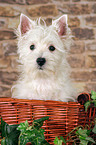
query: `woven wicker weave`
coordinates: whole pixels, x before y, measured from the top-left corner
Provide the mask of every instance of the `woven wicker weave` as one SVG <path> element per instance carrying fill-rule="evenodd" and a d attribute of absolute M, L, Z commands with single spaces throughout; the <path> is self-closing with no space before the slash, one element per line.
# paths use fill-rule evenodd
<path fill-rule="evenodd" d="M 89 121 L 88 118 L 87 114 L 84 111 L 84 106 L 79 103 L 75 102 L 68 102 L 50 101 L 29 100 L 25 100 L 8 98 L 0 98 L 0 116 L 2 116 L 3 120 L 7 122 L 9 124 L 19 124 L 20 122 L 24 122 L 26 119 L 31 124 L 34 119 L 37 119 L 45 116 L 49 116 L 49 120 L 44 123 L 43 128 L 44 128 L 46 132 L 45 133 L 46 140 L 51 144 L 53 144 L 53 141 L 56 136 L 60 136 L 60 135 L 64 136 L 75 127 L 80 124 L 84 124 Z M 89 112 L 89 115 L 95 115 L 93 114 L 96 112 L 92 113 L 92 109 L 90 114 Z M 94 111 L 96 111 L 95 109 Z"/>

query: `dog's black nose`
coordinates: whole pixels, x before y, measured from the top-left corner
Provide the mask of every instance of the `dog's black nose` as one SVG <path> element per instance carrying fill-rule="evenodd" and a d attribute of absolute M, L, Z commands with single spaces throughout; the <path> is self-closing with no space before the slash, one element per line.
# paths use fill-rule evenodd
<path fill-rule="evenodd" d="M 38 57 L 36 61 L 39 66 L 43 66 L 45 64 L 46 60 L 45 58 L 40 57 L 39 59 Z"/>

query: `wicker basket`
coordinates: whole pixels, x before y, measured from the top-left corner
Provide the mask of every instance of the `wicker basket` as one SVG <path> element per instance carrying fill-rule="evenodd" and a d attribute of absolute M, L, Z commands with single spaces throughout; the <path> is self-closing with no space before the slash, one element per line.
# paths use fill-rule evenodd
<path fill-rule="evenodd" d="M 53 140 L 54 140 L 56 136 L 64 136 L 75 127 L 80 124 L 85 125 L 87 121 L 88 123 L 90 120 L 88 117 L 90 116 L 91 119 L 93 119 L 96 113 L 96 112 L 95 108 L 94 110 L 91 109 L 89 114 L 84 112 L 84 106 L 79 103 L 75 102 L 68 102 L 50 101 L 31 100 L 14 99 L 10 98 L 0 98 L 0 116 L 2 116 L 3 120 L 7 122 L 9 124 L 19 124 L 20 122 L 24 122 L 26 119 L 31 124 L 34 119 L 37 119 L 45 116 L 49 116 L 49 120 L 44 122 L 43 128 L 44 128 L 46 132 L 45 133 L 46 140 L 51 144 L 53 144 Z M 89 97 L 88 94 L 87 97 Z"/>

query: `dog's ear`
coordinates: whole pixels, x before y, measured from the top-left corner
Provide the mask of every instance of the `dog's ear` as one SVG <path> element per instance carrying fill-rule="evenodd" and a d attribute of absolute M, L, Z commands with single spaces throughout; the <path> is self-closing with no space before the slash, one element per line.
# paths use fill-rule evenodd
<path fill-rule="evenodd" d="M 24 34 L 31 29 L 34 24 L 33 23 L 35 22 L 31 22 L 33 21 L 29 19 L 26 15 L 22 14 L 20 16 L 20 21 L 19 28 L 21 35 Z"/>
<path fill-rule="evenodd" d="M 57 30 L 59 35 L 61 36 L 66 35 L 68 25 L 67 22 L 67 15 L 64 15 L 62 16 L 58 19 L 52 22 L 52 25 L 57 28 L 55 29 Z"/>

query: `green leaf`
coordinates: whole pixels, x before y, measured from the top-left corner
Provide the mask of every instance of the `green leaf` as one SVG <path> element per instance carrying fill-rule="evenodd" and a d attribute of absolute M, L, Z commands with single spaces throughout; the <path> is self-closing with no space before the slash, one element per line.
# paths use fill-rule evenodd
<path fill-rule="evenodd" d="M 25 124 L 26 127 L 30 126 L 29 125 L 27 119 L 24 124 Z"/>
<path fill-rule="evenodd" d="M 16 130 L 18 126 L 18 124 L 14 125 L 9 125 L 4 121 L 3 120 L 1 117 L 1 132 L 2 130 L 1 135 L 3 138 L 6 137 L 4 138 L 6 139 L 2 139 L 2 143 L 3 145 L 5 140 L 5 145 L 18 145 L 18 136 L 19 138 L 20 131 Z"/>
<path fill-rule="evenodd" d="M 96 123 L 92 131 L 95 135 L 96 133 Z"/>
<path fill-rule="evenodd" d="M 4 121 L 3 120 L 1 117 L 1 129 L 2 135 L 1 133 L 2 137 L 6 137 L 7 136 L 11 133 L 15 131 L 17 132 L 19 131 L 16 131 L 17 126 L 18 128 L 18 124 L 14 125 L 9 125 Z"/>
<path fill-rule="evenodd" d="M 66 144 L 66 140 L 62 137 L 64 136 L 59 136 L 60 138 L 63 142 L 64 143 Z"/>
<path fill-rule="evenodd" d="M 76 132 L 77 134 L 83 137 L 88 137 L 87 133 L 87 129 L 85 129 L 79 128 Z"/>
<path fill-rule="evenodd" d="M 92 102 L 88 101 L 84 104 L 85 108 L 86 113 L 87 111 L 87 110 L 91 103 Z"/>
<path fill-rule="evenodd" d="M 94 100 L 96 100 L 96 92 L 92 90 L 91 93 L 92 94 L 91 98 Z"/>
<path fill-rule="evenodd" d="M 90 137 L 79 137 L 80 141 L 80 145 L 86 145 L 90 142 L 95 143 L 95 141 Z"/>
<path fill-rule="evenodd" d="M 24 133 L 20 135 L 20 145 L 26 145 L 27 142 L 31 142 L 32 144 L 32 145 L 36 144 L 37 145 L 41 145 L 41 143 L 45 141 L 44 132 L 44 130 L 43 129 L 37 130 L 38 129 L 34 129 L 30 131 L 28 130 Z"/>
<path fill-rule="evenodd" d="M 7 127 L 8 129 L 8 124 L 4 121 L 3 120 L 1 116 L 1 135 L 2 137 L 6 137 L 7 135 L 7 129 L 8 131 Z"/>
<path fill-rule="evenodd" d="M 89 129 L 88 131 L 87 129 L 87 135 L 89 136 L 92 130 L 93 129 Z"/>
<path fill-rule="evenodd" d="M 81 139 L 80 141 L 80 145 L 88 145 L 88 141 Z"/>
<path fill-rule="evenodd" d="M 86 137 L 79 135 L 79 139 L 82 140 L 86 140 Z"/>
<path fill-rule="evenodd" d="M 27 119 L 24 123 L 20 123 L 20 124 L 17 128 L 17 130 L 21 131 L 22 133 L 26 131 L 26 130 L 29 126 Z"/>
<path fill-rule="evenodd" d="M 5 142 L 5 138 L 1 140 L 1 145 L 6 145 Z"/>
<path fill-rule="evenodd" d="M 94 143 L 96 142 L 92 139 L 94 138 L 88 137 L 86 137 L 86 140 L 91 142 Z"/>
<path fill-rule="evenodd" d="M 59 139 L 58 138 L 56 135 L 54 142 L 55 145 L 57 144 Z"/>
<path fill-rule="evenodd" d="M 94 105 L 96 108 L 96 100 L 93 100 Z"/>
<path fill-rule="evenodd" d="M 44 121 L 49 119 L 49 117 L 47 116 L 42 118 L 41 118 L 33 121 L 33 123 L 34 127 L 38 129 L 42 126 Z"/>
<path fill-rule="evenodd" d="M 54 144 L 57 145 L 62 145 L 63 141 L 62 140 L 58 140 L 60 139 L 56 136 L 55 141 L 54 139 Z"/>
<path fill-rule="evenodd" d="M 36 145 L 41 145 L 41 144 L 44 140 L 45 142 L 44 131 L 43 129 L 38 129 L 40 130 L 35 129 L 36 131 L 35 136 L 31 141 L 32 145 L 34 144 L 32 143 L 36 143 Z"/>
<path fill-rule="evenodd" d="M 95 141 L 90 137 L 88 137 L 89 133 L 90 135 L 91 129 L 90 130 L 79 128 L 76 132 L 77 135 L 80 135 L 78 136 L 80 140 L 80 145 L 87 145 L 89 141 L 90 142 L 95 143 Z"/>

